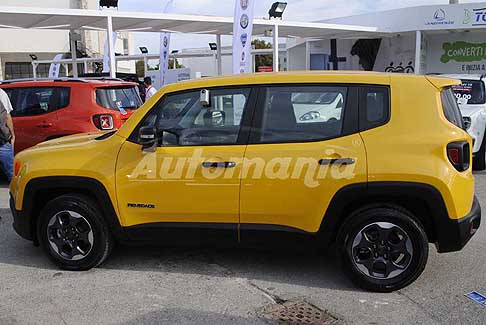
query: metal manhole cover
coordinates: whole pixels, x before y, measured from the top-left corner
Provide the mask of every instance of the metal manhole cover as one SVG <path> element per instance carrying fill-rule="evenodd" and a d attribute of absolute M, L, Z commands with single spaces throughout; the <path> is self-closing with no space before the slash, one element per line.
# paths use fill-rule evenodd
<path fill-rule="evenodd" d="M 273 324 L 332 324 L 336 322 L 337 318 L 305 301 L 300 300 L 298 301 L 288 301 L 282 304 L 276 304 L 270 305 L 264 308 L 260 315 L 261 318 L 266 321 Z"/>

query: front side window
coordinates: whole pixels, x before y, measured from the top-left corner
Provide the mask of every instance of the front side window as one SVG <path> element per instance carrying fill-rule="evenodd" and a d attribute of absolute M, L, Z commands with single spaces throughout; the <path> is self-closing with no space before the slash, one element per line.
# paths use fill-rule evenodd
<path fill-rule="evenodd" d="M 96 89 L 96 100 L 97 104 L 105 108 L 115 110 L 136 110 L 142 105 L 142 101 L 139 95 L 138 88 L 133 86 L 123 87 L 104 87 Z"/>
<path fill-rule="evenodd" d="M 12 116 L 30 116 L 41 115 L 69 105 L 70 93 L 70 88 L 64 87 L 40 87 L 36 88 L 18 88 L 16 98 L 12 103 L 13 109 Z"/>
<path fill-rule="evenodd" d="M 453 86 L 452 87 L 453 92 L 459 103 L 467 104 L 471 105 L 482 104 L 486 104 L 486 96 L 485 89 L 483 81 L 479 80 L 462 80 L 462 84 Z"/>
<path fill-rule="evenodd" d="M 187 146 L 210 145 L 232 145 L 237 144 L 241 126 L 243 113 L 249 100 L 250 89 L 209 89 L 210 97 L 209 105 L 202 105 L 200 99 L 200 90 L 170 95 L 166 96 L 149 114 L 141 124 L 141 126 L 155 126 L 159 132 L 160 146 Z"/>
<path fill-rule="evenodd" d="M 270 87 L 266 88 L 266 96 L 263 111 L 262 123 L 257 142 L 262 143 L 296 142 L 315 141 L 323 140 L 340 136 L 343 130 L 344 110 L 345 110 L 348 87 L 320 86 L 296 86 L 294 87 Z"/>

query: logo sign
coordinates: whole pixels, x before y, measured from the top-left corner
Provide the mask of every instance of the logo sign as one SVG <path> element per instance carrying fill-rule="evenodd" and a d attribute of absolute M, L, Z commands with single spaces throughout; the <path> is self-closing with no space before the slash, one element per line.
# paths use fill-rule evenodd
<path fill-rule="evenodd" d="M 244 62 L 245 62 L 246 56 L 245 52 L 242 52 L 241 57 L 241 61 Z"/>
<path fill-rule="evenodd" d="M 474 9 L 473 11 L 475 16 L 473 22 L 472 26 L 482 26 L 486 25 L 486 8 L 481 8 L 483 9 Z"/>
<path fill-rule="evenodd" d="M 445 53 L 441 57 L 441 62 L 445 64 L 450 61 L 463 62 L 472 62 L 486 60 L 486 43 L 472 43 L 461 41 L 457 41 L 452 43 L 448 42 L 444 43 L 442 47 Z"/>
<path fill-rule="evenodd" d="M 167 36 L 164 36 L 163 44 L 165 48 L 166 46 L 167 48 L 168 44 L 169 41 Z"/>
<path fill-rule="evenodd" d="M 475 291 L 474 291 L 464 295 L 468 298 L 486 307 L 486 296 L 483 295 Z"/>
<path fill-rule="evenodd" d="M 443 9 L 437 9 L 434 13 L 432 18 L 434 19 L 425 23 L 426 26 L 447 25 L 453 25 L 455 21 L 448 19 L 447 20 L 447 15 L 445 10 Z"/>
<path fill-rule="evenodd" d="M 240 19 L 240 26 L 244 29 L 246 29 L 248 27 L 249 23 L 249 19 L 248 15 L 244 14 L 243 14 Z"/>
<path fill-rule="evenodd" d="M 446 16 L 446 14 L 444 10 L 442 9 L 438 9 L 434 14 L 434 20 L 438 21 L 442 21 L 445 20 Z"/>
<path fill-rule="evenodd" d="M 464 17 L 463 24 L 466 25 L 470 23 L 471 23 L 472 19 L 472 14 L 470 10 L 468 9 L 464 9 Z"/>
<path fill-rule="evenodd" d="M 240 0 L 240 5 L 243 10 L 246 10 L 248 7 L 248 0 Z"/>
<path fill-rule="evenodd" d="M 245 47 L 248 39 L 248 34 L 244 33 L 243 33 L 240 38 L 241 42 L 243 47 Z"/>

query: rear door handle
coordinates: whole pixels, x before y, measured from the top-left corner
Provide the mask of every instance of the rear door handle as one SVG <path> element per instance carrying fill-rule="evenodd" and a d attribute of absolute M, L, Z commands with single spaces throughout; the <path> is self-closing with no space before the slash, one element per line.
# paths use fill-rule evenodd
<path fill-rule="evenodd" d="M 37 127 L 40 128 L 48 128 L 53 126 L 53 124 L 51 123 L 45 123 L 41 124 L 38 124 Z"/>
<path fill-rule="evenodd" d="M 202 165 L 205 168 L 232 168 L 236 167 L 236 163 L 234 162 L 203 162 Z"/>
<path fill-rule="evenodd" d="M 340 158 L 336 159 L 323 159 L 319 160 L 319 164 L 322 165 L 331 165 L 335 164 L 342 165 L 351 165 L 355 163 L 355 159 L 351 158 Z"/>

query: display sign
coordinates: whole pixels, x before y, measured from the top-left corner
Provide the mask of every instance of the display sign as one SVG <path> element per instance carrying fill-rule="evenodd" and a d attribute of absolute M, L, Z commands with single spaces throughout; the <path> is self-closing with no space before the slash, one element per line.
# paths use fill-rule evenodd
<path fill-rule="evenodd" d="M 159 79 L 162 86 L 167 84 L 166 77 L 168 69 L 169 61 L 170 40 L 171 36 L 170 33 L 161 33 L 160 38 L 160 59 L 159 63 L 160 75 Z M 163 12 L 168 13 L 172 11 L 173 4 L 173 0 L 168 0 Z"/>
<path fill-rule="evenodd" d="M 105 73 L 109 73 L 111 69 L 110 68 L 110 64 L 109 47 L 109 43 L 108 37 L 105 43 L 104 50 L 103 64 L 103 68 L 102 72 Z M 114 52 L 116 47 L 117 33 L 115 32 L 112 33 L 113 45 L 114 49 L 112 49 Z"/>
<path fill-rule="evenodd" d="M 251 72 L 251 65 L 252 61 L 251 56 L 251 45 L 253 25 L 253 16 L 254 0 L 236 0 L 235 5 L 235 10 L 233 30 L 233 73 L 236 74 Z"/>
<path fill-rule="evenodd" d="M 51 63 L 48 76 L 50 78 L 58 78 L 60 73 L 60 63 L 55 63 L 63 59 L 63 54 L 58 54 L 54 57 L 53 61 L 55 61 Z"/>

